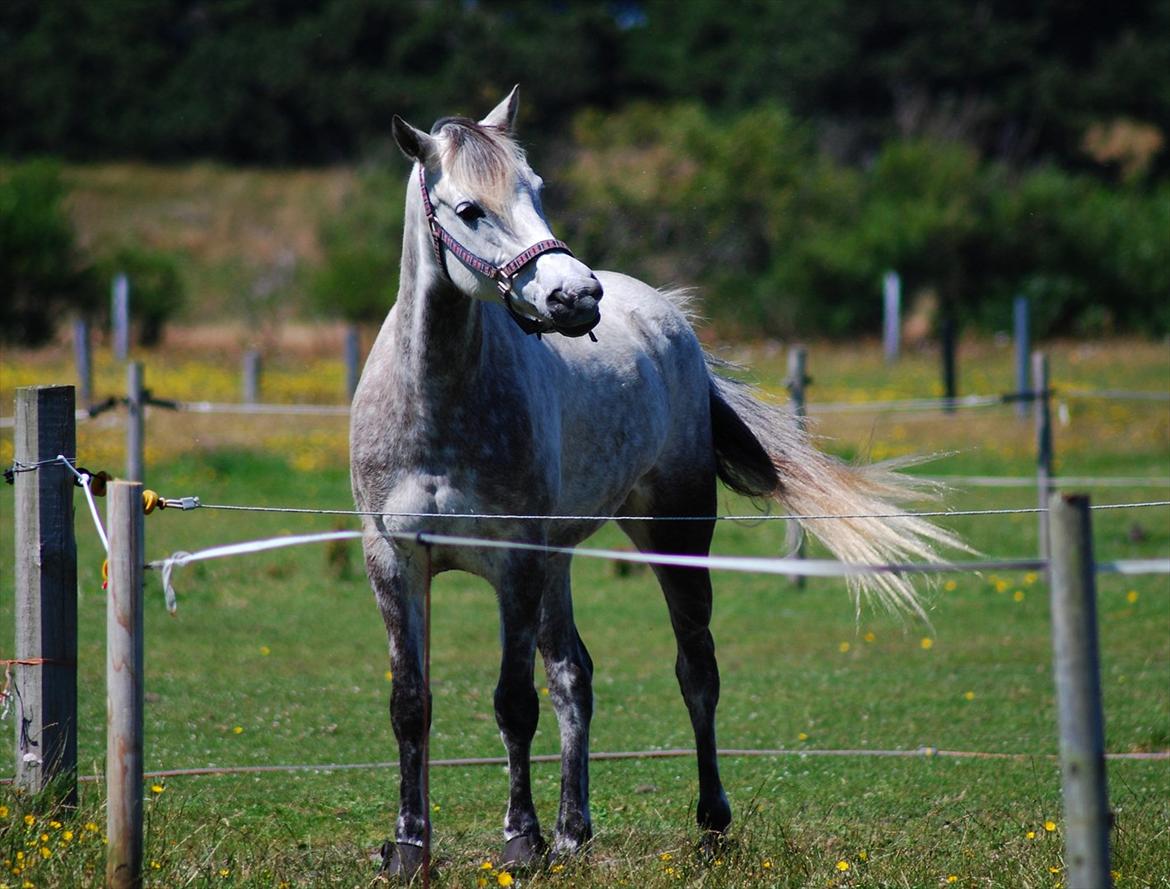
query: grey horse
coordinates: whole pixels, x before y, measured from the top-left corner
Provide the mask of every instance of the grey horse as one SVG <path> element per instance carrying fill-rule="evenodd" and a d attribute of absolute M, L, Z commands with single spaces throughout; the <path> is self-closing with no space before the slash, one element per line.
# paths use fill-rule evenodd
<path fill-rule="evenodd" d="M 425 531 L 572 548 L 612 516 L 640 551 L 706 555 L 713 535 L 717 478 L 739 493 L 775 500 L 796 517 L 838 514 L 881 517 L 808 522 L 808 528 L 845 562 L 876 563 L 934 557 L 936 545 L 961 545 L 954 536 L 892 505 L 917 492 L 913 482 L 884 466 L 852 467 L 815 449 L 800 421 L 787 410 L 765 404 L 743 385 L 724 378 L 700 346 L 680 299 L 620 273 L 592 271 L 552 235 L 540 202 L 542 183 L 513 137 L 518 97 L 515 89 L 481 121 L 443 117 L 427 134 L 395 116 L 393 136 L 414 167 L 408 184 L 399 291 L 369 356 L 352 405 L 351 474 L 356 507 L 365 513 L 364 550 L 368 574 L 387 630 L 393 674 L 390 713 L 401 761 L 400 801 L 394 839 L 384 847 L 383 873 L 409 878 L 419 871 L 428 824 L 423 791 L 424 738 L 430 709 L 423 677 L 424 574 L 460 569 L 485 578 L 497 591 L 502 652 L 494 705 L 510 771 L 502 860 L 518 866 L 575 853 L 591 840 L 588 768 L 593 664 L 574 623 L 568 555 L 528 550 L 439 547 L 425 554 L 408 534 Z M 727 831 L 732 815 L 718 770 L 715 720 L 720 684 L 711 632 L 712 587 L 707 569 L 655 567 L 677 640 L 676 676 L 694 729 L 698 767 L 697 824 L 707 837 Z M 550 850 L 544 841 L 531 795 L 529 754 L 539 712 L 533 674 L 536 649 L 543 657 L 562 742 L 560 803 Z M 888 574 L 852 580 L 855 587 L 916 610 L 914 590 L 901 576 Z"/>

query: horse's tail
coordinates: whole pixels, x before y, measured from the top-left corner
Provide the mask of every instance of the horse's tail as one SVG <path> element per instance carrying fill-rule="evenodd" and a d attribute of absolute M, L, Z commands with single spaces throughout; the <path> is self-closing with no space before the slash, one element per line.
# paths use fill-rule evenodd
<path fill-rule="evenodd" d="M 815 449 L 802 420 L 788 409 L 763 403 L 747 386 L 711 372 L 710 397 L 713 437 L 719 478 L 732 489 L 747 496 L 775 499 L 843 562 L 862 564 L 905 563 L 913 559 L 937 562 L 936 545 L 971 551 L 957 536 L 901 509 L 898 504 L 929 492 L 929 484 L 897 472 L 914 460 L 854 466 Z M 914 587 L 901 573 L 852 574 L 847 578 L 852 592 L 873 595 L 890 608 L 923 614 Z"/>

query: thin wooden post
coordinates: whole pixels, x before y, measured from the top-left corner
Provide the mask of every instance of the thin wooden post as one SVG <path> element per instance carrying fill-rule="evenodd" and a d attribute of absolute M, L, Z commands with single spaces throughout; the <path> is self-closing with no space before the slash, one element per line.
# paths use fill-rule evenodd
<path fill-rule="evenodd" d="M 111 321 L 113 328 L 112 334 L 115 358 L 119 361 L 125 361 L 129 355 L 130 325 L 130 308 L 129 304 L 130 294 L 128 277 L 123 273 L 119 273 L 115 277 L 112 284 L 111 299 Z"/>
<path fill-rule="evenodd" d="M 145 428 L 144 368 L 142 362 L 130 362 L 127 366 L 127 435 L 126 474 L 127 480 L 145 482 L 144 451 Z"/>
<path fill-rule="evenodd" d="M 350 324 L 346 325 L 344 343 L 345 387 L 347 400 L 352 402 L 360 376 L 360 330 L 357 324 Z"/>
<path fill-rule="evenodd" d="M 893 363 L 899 357 L 900 347 L 901 315 L 901 282 L 900 277 L 896 271 L 888 271 L 883 277 L 883 351 L 886 363 Z"/>
<path fill-rule="evenodd" d="M 1013 304 L 1013 332 L 1016 386 L 1015 393 L 1019 396 L 1028 391 L 1029 375 L 1029 357 L 1031 353 L 1030 334 L 1030 312 L 1029 299 L 1017 295 Z M 1020 396 L 1015 403 L 1015 412 L 1018 417 L 1025 417 L 1032 412 L 1032 402 Z"/>
<path fill-rule="evenodd" d="M 799 423 L 803 426 L 807 415 L 805 393 L 805 388 L 812 380 L 806 375 L 807 357 L 807 348 L 802 345 L 795 345 L 788 351 L 787 376 L 786 382 L 793 411 Z M 802 531 L 798 523 L 789 520 L 786 525 L 787 549 L 793 558 L 800 559 L 804 557 L 804 540 Z M 799 588 L 803 588 L 806 582 L 804 574 L 797 574 L 788 578 Z"/>
<path fill-rule="evenodd" d="M 953 403 L 957 396 L 957 385 L 956 360 L 957 342 L 956 324 L 952 316 L 948 315 L 944 320 L 942 326 L 942 369 L 944 396 L 948 402 L 944 409 L 948 413 L 953 413 L 956 409 Z"/>
<path fill-rule="evenodd" d="M 424 823 L 422 880 L 422 889 L 429 889 L 432 851 L 432 814 L 429 794 L 430 774 L 431 688 L 431 629 L 432 553 L 430 544 L 423 544 L 424 558 L 423 566 L 424 590 L 423 690 L 424 712 L 423 763 L 422 789 L 423 793 Z"/>
<path fill-rule="evenodd" d="M 1049 519 L 1047 508 L 1052 488 L 1052 438 L 1047 354 L 1037 351 L 1032 354 L 1032 374 L 1031 389 L 1034 408 L 1037 463 L 1037 482 L 1039 514 L 1038 519 L 1039 554 L 1042 559 L 1049 557 Z"/>
<path fill-rule="evenodd" d="M 88 407 L 93 404 L 93 367 L 91 341 L 89 323 L 85 318 L 78 317 L 73 320 L 73 340 L 74 354 L 78 380 L 78 394 L 81 405 Z"/>
<path fill-rule="evenodd" d="M 1095 579 L 1089 499 L 1086 495 L 1052 495 L 1048 501 L 1050 512 L 1050 590 L 1055 679 L 1059 718 L 1062 793 L 1064 806 L 1066 885 L 1072 887 L 1100 887 L 1106 889 L 1111 886 L 1109 835 L 1110 824 L 1105 771 L 1103 715 L 1100 686 Z"/>
<path fill-rule="evenodd" d="M 143 731 L 144 685 L 143 610 L 144 528 L 143 485 L 137 482 L 112 482 L 108 489 L 107 521 L 110 545 L 107 608 L 107 758 L 106 762 L 108 851 L 105 882 L 110 889 L 129 889 L 141 886 L 143 851 Z"/>
<path fill-rule="evenodd" d="M 243 365 L 243 400 L 245 404 L 254 404 L 259 401 L 261 368 L 261 353 L 257 350 L 249 350 L 244 354 Z"/>
<path fill-rule="evenodd" d="M 15 661 L 11 678 L 19 694 L 14 705 L 16 741 L 15 786 L 31 794 L 52 788 L 61 803 L 75 806 L 77 799 L 77 563 L 73 519 L 73 476 L 67 467 L 57 461 L 15 474 Z M 76 453 L 75 420 L 75 392 L 72 386 L 23 387 L 16 390 L 15 461 L 27 468 L 62 455 L 74 460 Z"/>

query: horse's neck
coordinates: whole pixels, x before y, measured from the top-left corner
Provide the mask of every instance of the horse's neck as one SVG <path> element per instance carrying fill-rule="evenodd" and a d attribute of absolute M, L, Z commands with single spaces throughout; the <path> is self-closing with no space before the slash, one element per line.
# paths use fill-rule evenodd
<path fill-rule="evenodd" d="M 420 385 L 431 391 L 458 389 L 472 382 L 478 371 L 483 344 L 481 310 L 479 303 L 458 291 L 451 282 L 435 257 L 428 232 L 420 223 L 408 224 L 404 237 L 396 315 L 398 352 L 396 362 Z M 408 202 L 408 220 L 420 219 Z"/>

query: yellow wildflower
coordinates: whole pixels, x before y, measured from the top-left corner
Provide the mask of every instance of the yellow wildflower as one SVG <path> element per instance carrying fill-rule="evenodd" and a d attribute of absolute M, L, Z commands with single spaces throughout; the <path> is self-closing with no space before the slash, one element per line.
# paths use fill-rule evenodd
<path fill-rule="evenodd" d="M 923 650 L 929 650 L 933 648 L 934 642 L 933 638 L 927 637 L 923 637 L 920 642 L 920 645 Z"/>
<path fill-rule="evenodd" d="M 268 656 L 271 654 L 271 650 L 269 646 L 265 645 L 261 645 L 259 648 L 259 653 L 263 656 Z"/>
<path fill-rule="evenodd" d="M 151 785 L 151 792 L 156 795 L 161 794 L 165 791 L 165 786 L 159 783 L 155 783 Z"/>
<path fill-rule="evenodd" d="M 839 860 L 836 864 L 836 869 L 840 872 L 844 873 L 850 870 L 850 865 L 847 861 Z"/>
<path fill-rule="evenodd" d="M 493 866 L 491 860 L 485 860 L 480 866 L 480 870 L 491 870 Z"/>
<path fill-rule="evenodd" d="M 1133 604 L 1137 602 L 1139 598 L 1139 593 L 1135 590 L 1129 590 L 1126 595 L 1127 603 Z"/>
<path fill-rule="evenodd" d="M 945 591 L 952 592 L 957 589 L 957 582 L 953 579 L 949 579 L 945 582 L 944 587 Z"/>
<path fill-rule="evenodd" d="M 659 854 L 659 859 L 664 862 L 672 860 L 673 855 L 669 852 L 663 852 Z"/>
<path fill-rule="evenodd" d="M 26 826 L 33 826 L 36 822 L 36 816 L 31 814 L 26 814 L 23 819 Z"/>
<path fill-rule="evenodd" d="M 965 700 L 970 701 L 974 700 L 975 696 L 976 696 L 974 691 L 969 690 L 964 693 L 963 697 Z"/>
<path fill-rule="evenodd" d="M 4 805 L 0 805 L 0 818 L 7 818 L 9 814 L 9 810 L 8 806 Z"/>
<path fill-rule="evenodd" d="M 958 879 L 956 875 L 951 874 L 946 876 L 946 883 L 951 884 L 957 883 Z"/>
<path fill-rule="evenodd" d="M 508 887 L 513 885 L 514 879 L 508 871 L 501 871 L 497 876 L 497 882 L 500 887 Z"/>
<path fill-rule="evenodd" d="M 849 641 L 842 641 L 838 646 L 840 653 L 845 653 L 849 651 L 851 647 Z"/>
<path fill-rule="evenodd" d="M 1016 590 L 1013 595 L 1013 600 L 1018 603 L 1024 601 L 1025 595 L 1022 590 Z"/>
<path fill-rule="evenodd" d="M 244 728 L 239 725 L 233 726 L 232 732 L 237 735 L 244 733 Z"/>
<path fill-rule="evenodd" d="M 1045 831 L 1050 832 L 1056 831 L 1057 827 L 1056 823 L 1051 820 L 1046 820 L 1044 823 L 1044 827 Z"/>
<path fill-rule="evenodd" d="M 49 847 L 45 846 L 40 846 L 39 853 L 42 859 L 46 860 L 52 856 L 52 851 Z"/>

